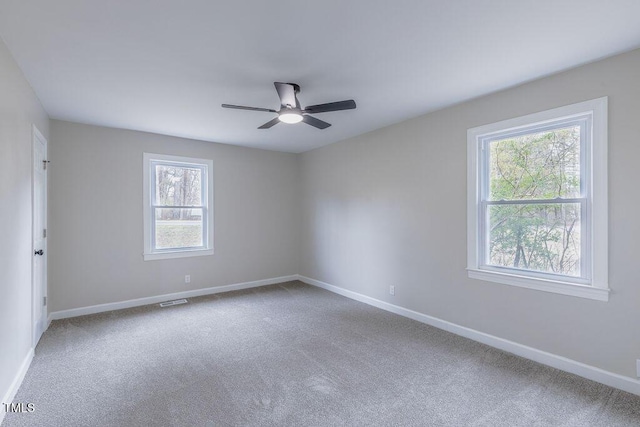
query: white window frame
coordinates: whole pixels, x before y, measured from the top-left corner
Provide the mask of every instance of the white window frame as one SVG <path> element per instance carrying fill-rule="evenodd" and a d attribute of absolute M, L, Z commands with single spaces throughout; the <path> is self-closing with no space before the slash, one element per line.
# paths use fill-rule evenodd
<path fill-rule="evenodd" d="M 544 291 L 604 301 L 608 301 L 609 294 L 608 279 L 608 210 L 607 187 L 607 160 L 608 130 L 607 125 L 608 97 L 591 100 L 469 129 L 467 133 L 467 271 L 470 278 Z M 512 268 L 486 265 L 487 252 L 485 218 L 488 190 L 487 154 L 482 150 L 490 141 L 503 136 L 513 136 L 520 132 L 524 134 L 532 133 L 550 126 L 555 127 L 565 123 L 573 124 L 582 121 L 581 136 L 581 195 L 575 202 L 580 203 L 583 232 L 581 260 L 582 277 L 562 276 Z"/>
<path fill-rule="evenodd" d="M 211 160 L 161 154 L 143 153 L 143 212 L 144 234 L 144 248 L 143 257 L 144 261 L 198 256 L 213 255 L 214 251 L 213 242 L 214 233 L 213 208 L 213 161 Z M 155 183 L 154 166 L 158 164 L 168 164 L 177 166 L 201 168 L 202 173 L 203 221 L 203 246 L 195 248 L 154 249 L 155 225 L 153 200 L 155 192 Z"/>

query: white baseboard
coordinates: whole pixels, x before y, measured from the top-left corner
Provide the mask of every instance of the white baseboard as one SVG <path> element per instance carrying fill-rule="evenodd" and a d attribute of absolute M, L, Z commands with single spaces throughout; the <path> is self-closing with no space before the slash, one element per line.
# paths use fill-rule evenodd
<path fill-rule="evenodd" d="M 380 300 L 301 275 L 292 275 L 275 278 L 194 290 L 92 306 L 54 312 L 50 313 L 48 317 L 48 324 L 53 320 L 158 303 L 170 300 L 193 297 L 269 285 L 294 280 L 299 280 L 303 282 L 367 304 L 441 329 L 534 361 L 573 374 L 616 388 L 635 394 L 640 396 L 640 380 L 624 376 L 534 348 L 488 334 Z M 24 368 L 16 377 L 17 386 L 13 394 L 19 386 L 33 357 L 32 350 Z"/>
<path fill-rule="evenodd" d="M 320 281 L 299 275 L 297 279 L 303 282 L 367 304 L 444 330 L 522 357 L 567 372 L 640 396 L 640 380 L 635 379 L 614 373 L 560 356 L 462 326 L 379 300 Z"/>
<path fill-rule="evenodd" d="M 30 349 L 17 372 L 12 383 L 9 388 L 4 394 L 4 396 L 0 404 L 5 403 L 11 403 L 20 387 L 25 376 L 29 368 L 34 356 L 34 348 Z M 0 423 L 1 425 L 6 414 L 3 404 L 0 408 Z"/>
<path fill-rule="evenodd" d="M 135 299 L 118 302 L 102 304 L 59 311 L 50 313 L 48 317 L 48 321 L 73 317 L 110 311 L 158 303 L 178 299 L 195 297 L 219 293 L 258 287 L 295 280 L 298 280 L 298 275 L 290 275 L 281 277 L 214 287 L 186 291 L 149 297 Z"/>

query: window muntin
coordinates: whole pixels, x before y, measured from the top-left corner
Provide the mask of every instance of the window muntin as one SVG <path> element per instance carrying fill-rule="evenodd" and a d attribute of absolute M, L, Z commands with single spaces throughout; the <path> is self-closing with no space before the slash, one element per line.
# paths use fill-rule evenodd
<path fill-rule="evenodd" d="M 208 160 L 144 153 L 145 185 L 145 260 L 213 254 L 212 174 L 212 162 Z"/>
<path fill-rule="evenodd" d="M 468 129 L 467 190 L 467 270 L 470 278 L 544 291 L 607 301 L 609 293 L 608 280 L 607 131 L 608 99 L 604 97 Z M 534 155 L 543 148 L 547 156 Z M 530 258 L 534 250 L 537 259 Z M 526 234 L 526 242 L 520 238 Z"/>

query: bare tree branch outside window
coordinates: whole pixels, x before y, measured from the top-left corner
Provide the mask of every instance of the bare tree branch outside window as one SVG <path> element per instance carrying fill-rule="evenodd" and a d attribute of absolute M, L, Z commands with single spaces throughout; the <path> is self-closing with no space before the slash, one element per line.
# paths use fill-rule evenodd
<path fill-rule="evenodd" d="M 581 203 L 565 203 L 562 199 L 580 198 L 580 125 L 565 128 L 491 141 L 489 145 L 489 201 L 513 201 L 509 204 L 492 204 L 488 206 L 488 216 L 489 264 L 574 276 L 580 275 L 581 240 Z M 545 200 L 549 203 L 530 203 L 536 200 Z"/>

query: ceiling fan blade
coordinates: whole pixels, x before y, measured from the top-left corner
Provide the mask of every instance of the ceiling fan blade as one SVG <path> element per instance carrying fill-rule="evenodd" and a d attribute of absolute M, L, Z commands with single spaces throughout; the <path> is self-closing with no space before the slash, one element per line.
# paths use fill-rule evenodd
<path fill-rule="evenodd" d="M 276 118 L 266 123 L 259 127 L 257 128 L 260 129 L 267 129 L 272 127 L 280 122 L 279 118 L 277 116 Z"/>
<path fill-rule="evenodd" d="M 319 129 L 323 129 L 327 128 L 332 125 L 328 123 L 308 115 L 304 115 L 302 121 L 306 123 Z"/>
<path fill-rule="evenodd" d="M 346 100 L 344 101 L 334 102 L 309 106 L 304 109 L 303 112 L 313 114 L 328 112 L 353 109 L 357 108 L 354 100 Z"/>
<path fill-rule="evenodd" d="M 256 111 L 271 112 L 276 113 L 277 111 L 276 110 L 263 108 L 253 107 L 242 106 L 226 104 L 222 104 L 222 107 L 225 108 L 236 109 L 245 110 Z"/>
<path fill-rule="evenodd" d="M 278 95 L 281 101 L 281 105 L 284 107 L 289 106 L 293 108 L 301 108 L 295 93 L 297 87 L 292 84 L 288 83 L 274 82 Z"/>

